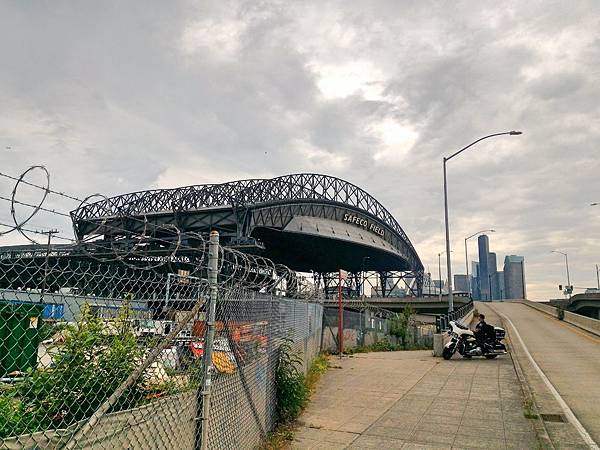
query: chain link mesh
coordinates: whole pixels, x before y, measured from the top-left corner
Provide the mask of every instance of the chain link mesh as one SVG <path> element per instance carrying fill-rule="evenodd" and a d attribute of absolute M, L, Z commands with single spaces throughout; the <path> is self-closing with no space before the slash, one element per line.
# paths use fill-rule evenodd
<path fill-rule="evenodd" d="M 117 213 L 94 239 L 80 240 L 65 238 L 66 244 L 51 246 L 52 232 L 25 228 L 31 218 L 40 211 L 67 218 L 69 214 L 40 206 L 50 196 L 88 204 L 97 198 L 82 199 L 49 189 L 50 183 L 34 184 L 24 179 L 33 169 L 48 174 L 40 165 L 17 177 L 1 175 L 17 182 L 11 196 L 0 198 L 10 202 L 14 225 L 0 224 L 0 237 L 13 232 L 22 234 L 32 245 L 0 248 L 0 449 L 63 449 L 75 448 L 184 449 L 200 448 L 235 449 L 256 447 L 276 423 L 276 393 L 275 376 L 281 343 L 290 342 L 302 361 L 305 373 L 320 349 L 323 307 L 316 300 L 314 286 L 299 274 L 269 260 L 218 246 L 216 311 L 211 362 L 204 359 L 210 298 L 209 245 L 202 234 L 182 232 L 174 226 L 154 226 L 143 218 L 143 231 L 135 234 L 116 226 L 140 219 Z M 43 191 L 43 200 L 39 203 L 18 200 L 15 196 L 20 183 Z M 203 396 L 211 379 L 209 413 L 203 417 Z M 32 208 L 22 221 L 15 216 L 15 204 Z M 117 230 L 123 236 L 109 241 L 101 238 Z M 206 427 L 208 438 L 203 443 L 201 426 Z M 203 377 L 210 362 L 212 378 Z"/>

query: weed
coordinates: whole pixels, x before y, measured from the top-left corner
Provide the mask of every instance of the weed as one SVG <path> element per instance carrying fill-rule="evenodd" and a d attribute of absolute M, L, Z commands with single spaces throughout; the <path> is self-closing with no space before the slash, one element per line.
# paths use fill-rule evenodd
<path fill-rule="evenodd" d="M 278 423 L 288 423 L 294 420 L 299 416 L 307 401 L 310 389 L 306 386 L 304 374 L 298 368 L 302 365 L 302 361 L 292 349 L 290 340 L 286 340 L 281 346 L 279 350 L 279 359 L 276 374 L 276 387 L 277 407 Z"/>
<path fill-rule="evenodd" d="M 535 412 L 534 403 L 532 398 L 531 397 L 527 397 L 524 401 L 523 407 L 523 411 L 525 418 L 530 419 L 536 419 L 539 417 L 538 416 Z"/>
<path fill-rule="evenodd" d="M 320 354 L 314 359 L 306 377 L 302 373 L 299 369 L 301 361 L 292 350 L 291 341 L 286 341 L 280 348 L 279 363 L 276 374 L 277 388 L 277 401 L 278 425 L 259 446 L 259 450 L 274 450 L 286 447 L 293 438 L 294 431 L 297 426 L 296 420 L 308 402 L 310 395 L 314 389 L 320 377 L 329 367 L 327 354 Z"/>

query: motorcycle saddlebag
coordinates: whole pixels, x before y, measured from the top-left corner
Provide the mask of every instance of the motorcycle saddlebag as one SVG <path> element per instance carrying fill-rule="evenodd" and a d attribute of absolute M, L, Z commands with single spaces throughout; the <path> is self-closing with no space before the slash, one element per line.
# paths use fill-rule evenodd
<path fill-rule="evenodd" d="M 496 339 L 504 339 L 505 337 L 505 331 L 504 329 L 499 327 L 495 327 L 495 335 Z"/>

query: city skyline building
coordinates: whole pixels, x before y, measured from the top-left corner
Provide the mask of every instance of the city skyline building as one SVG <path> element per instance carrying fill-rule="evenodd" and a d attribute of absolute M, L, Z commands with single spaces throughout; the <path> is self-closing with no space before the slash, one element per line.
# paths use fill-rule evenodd
<path fill-rule="evenodd" d="M 466 274 L 455 274 L 453 278 L 454 278 L 454 290 L 458 292 L 468 292 L 469 289 L 468 284 L 468 279 Z"/>
<path fill-rule="evenodd" d="M 472 268 L 470 276 L 471 288 L 471 293 L 473 298 L 477 300 L 480 299 L 479 280 L 478 281 L 479 273 L 479 261 L 472 261 Z"/>
<path fill-rule="evenodd" d="M 496 293 L 497 289 L 497 264 L 496 253 L 492 252 L 488 252 L 488 272 L 489 292 L 490 294 L 488 299 L 492 301 L 499 298 Z"/>
<path fill-rule="evenodd" d="M 471 273 L 468 278 L 461 274 L 455 274 L 453 279 L 456 291 L 462 291 L 466 284 L 465 292 L 469 290 L 469 281 L 472 298 L 476 300 L 489 301 L 499 301 L 504 299 L 521 298 L 526 298 L 526 286 L 524 266 L 524 256 L 510 255 L 505 257 L 503 267 L 498 268 L 498 257 L 496 253 L 490 251 L 489 237 L 483 234 L 478 237 L 478 249 L 479 261 L 470 261 L 471 267 Z"/>
<path fill-rule="evenodd" d="M 509 255 L 505 257 L 504 264 L 504 274 L 505 294 L 505 298 L 510 299 L 526 299 L 526 286 L 524 266 L 524 257 L 516 255 Z"/>
<path fill-rule="evenodd" d="M 505 292 L 504 271 L 496 271 L 492 279 L 492 300 L 502 300 L 507 297 L 505 297 Z"/>
<path fill-rule="evenodd" d="M 479 283 L 480 299 L 485 301 L 490 300 L 491 296 L 490 297 L 489 275 L 490 277 L 489 268 L 489 239 L 487 235 L 483 234 L 478 237 L 479 270 L 478 277 Z"/>

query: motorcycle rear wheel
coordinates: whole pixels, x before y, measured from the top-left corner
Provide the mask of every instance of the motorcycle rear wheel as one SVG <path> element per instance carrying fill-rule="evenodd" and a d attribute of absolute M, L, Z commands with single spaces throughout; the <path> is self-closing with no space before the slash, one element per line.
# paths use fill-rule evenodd
<path fill-rule="evenodd" d="M 499 355 L 485 355 L 485 358 L 488 359 L 493 359 L 497 357 Z"/>

